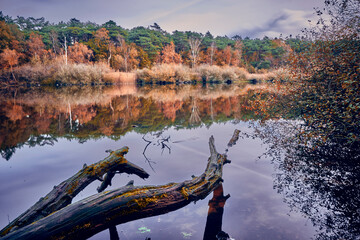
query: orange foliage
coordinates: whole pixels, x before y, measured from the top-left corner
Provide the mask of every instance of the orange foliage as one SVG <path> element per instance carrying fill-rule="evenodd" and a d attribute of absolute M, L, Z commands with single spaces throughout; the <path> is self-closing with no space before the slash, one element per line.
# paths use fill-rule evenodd
<path fill-rule="evenodd" d="M 18 64 L 18 60 L 20 56 L 20 54 L 15 50 L 11 50 L 7 48 L 0 54 L 1 63 L 2 62 L 6 67 L 9 66 L 11 68 L 16 65 Z"/>
<path fill-rule="evenodd" d="M 28 50 L 30 55 L 33 59 L 35 62 L 41 60 L 41 59 L 47 52 L 45 49 L 45 45 L 42 40 L 42 38 L 40 35 L 33 32 L 32 32 L 27 42 Z"/>
<path fill-rule="evenodd" d="M 185 102 L 180 101 L 176 100 L 178 101 L 170 102 L 161 102 L 161 105 L 160 103 L 159 107 L 166 118 L 171 119 L 172 122 L 174 122 L 176 118 L 176 112 L 182 108 L 184 103 Z"/>
<path fill-rule="evenodd" d="M 173 42 L 172 42 L 168 45 L 164 46 L 164 47 L 161 52 L 161 63 L 165 63 L 169 64 L 173 63 L 178 64 L 182 62 L 182 60 L 180 54 L 176 53 L 175 50 L 175 46 Z"/>
<path fill-rule="evenodd" d="M 119 44 L 120 45 L 115 48 L 115 55 L 111 62 L 111 65 L 114 69 L 127 72 L 134 69 L 138 66 L 139 62 L 138 58 L 137 60 L 138 52 L 136 48 L 136 45 L 132 43 L 131 44 L 127 44 L 123 38 L 119 37 L 118 40 L 119 40 Z"/>
<path fill-rule="evenodd" d="M 15 121 L 23 119 L 26 115 L 24 111 L 23 112 L 23 107 L 20 105 L 11 105 L 7 106 L 5 114 L 10 120 L 15 122 Z"/>
<path fill-rule="evenodd" d="M 69 59 L 70 60 L 76 63 L 88 63 L 93 54 L 93 51 L 87 47 L 87 46 L 82 43 L 75 43 L 74 45 L 69 47 L 69 51 L 68 55 Z"/>

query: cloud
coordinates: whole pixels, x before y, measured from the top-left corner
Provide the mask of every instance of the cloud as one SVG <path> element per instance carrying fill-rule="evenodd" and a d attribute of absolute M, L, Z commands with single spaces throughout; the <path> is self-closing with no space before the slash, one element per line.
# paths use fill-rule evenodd
<path fill-rule="evenodd" d="M 51 22 L 67 21 L 74 17 L 82 21 L 90 21 L 101 24 L 111 19 L 123 27 L 128 28 L 132 28 L 138 26 L 147 26 L 156 22 L 166 31 L 171 32 L 175 30 L 190 31 L 196 31 L 204 33 L 209 30 L 213 35 L 225 35 L 232 36 L 238 34 L 243 36 L 260 37 L 264 35 L 277 36 L 281 33 L 285 34 L 296 34 L 306 25 L 309 14 L 313 12 L 312 7 L 322 0 L 306 0 L 298 1 L 276 0 L 272 1 L 260 0 L 248 1 L 240 0 L 222 0 L 221 2 L 214 0 L 184 0 L 180 1 L 172 0 L 165 1 L 161 0 L 145 1 L 147 0 L 123 0 L 119 1 L 113 0 L 79 0 L 75 1 L 71 0 L 0 0 L 4 14 L 8 14 L 16 17 L 17 15 L 27 17 L 44 17 Z M 280 8 L 288 8 L 286 9 L 279 12 Z"/>
<path fill-rule="evenodd" d="M 264 23 L 260 26 L 255 27 L 246 29 L 242 29 L 236 32 L 233 32 L 231 36 L 238 34 L 242 36 L 256 37 L 260 38 L 264 36 L 273 37 L 278 37 L 282 34 L 283 36 L 294 35 L 300 34 L 302 29 L 309 27 L 309 20 L 314 21 L 316 17 L 313 13 L 313 11 L 294 10 L 284 9 L 281 13 Z"/>

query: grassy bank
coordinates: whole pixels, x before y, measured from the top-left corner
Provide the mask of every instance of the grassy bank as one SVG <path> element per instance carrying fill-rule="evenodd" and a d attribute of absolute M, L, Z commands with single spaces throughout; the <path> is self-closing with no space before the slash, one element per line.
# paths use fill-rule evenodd
<path fill-rule="evenodd" d="M 179 64 L 158 64 L 149 69 L 147 68 L 136 70 L 130 73 L 120 72 L 116 72 L 103 63 L 91 64 L 77 64 L 73 63 L 65 65 L 63 62 L 53 62 L 48 64 L 27 64 L 16 68 L 11 72 L 3 69 L 0 73 L 0 82 L 2 87 L 14 85 L 82 85 L 96 84 L 117 83 L 133 83 L 137 82 L 145 84 L 191 83 L 194 82 L 220 83 L 226 83 L 244 81 L 254 81 L 258 82 L 267 81 L 275 79 L 285 79 L 289 77 L 287 71 L 280 69 L 271 71 L 254 73 L 249 73 L 246 69 L 232 66 L 200 65 L 195 68 L 191 68 L 185 65 Z"/>
<path fill-rule="evenodd" d="M 148 68 L 136 70 L 137 79 L 138 81 L 146 84 L 161 83 L 183 83 L 195 81 L 211 82 L 215 83 L 234 82 L 247 80 L 266 81 L 272 80 L 276 78 L 288 78 L 286 70 L 275 70 L 270 72 L 250 73 L 243 68 L 231 66 L 221 66 L 200 65 L 195 68 L 191 68 L 185 65 L 177 64 L 160 64 L 148 69 Z"/>
<path fill-rule="evenodd" d="M 96 84 L 104 83 L 103 75 L 111 71 L 109 67 L 104 64 L 66 64 L 54 62 L 47 64 L 27 64 L 14 68 L 12 72 L 3 69 L 0 73 L 1 86 L 22 85 L 54 85 L 59 84 L 76 85 L 97 83 Z"/>

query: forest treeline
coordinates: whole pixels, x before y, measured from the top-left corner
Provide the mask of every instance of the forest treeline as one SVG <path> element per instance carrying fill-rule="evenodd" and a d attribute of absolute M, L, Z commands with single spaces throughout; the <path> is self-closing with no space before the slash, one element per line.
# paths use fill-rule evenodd
<path fill-rule="evenodd" d="M 92 22 L 82 22 L 74 17 L 67 22 L 51 23 L 43 18 L 23 17 L 12 18 L 0 12 L 0 46 L 1 68 L 10 70 L 13 74 L 13 68 L 19 66 L 29 64 L 46 64 L 60 62 L 65 65 L 73 63 L 78 64 L 100 63 L 116 71 L 128 72 L 137 69 L 150 68 L 156 64 L 162 63 L 167 64 L 181 64 L 193 67 L 199 64 L 242 67 L 252 74 L 257 70 L 276 68 L 284 64 L 285 58 L 291 51 L 300 52 L 306 48 L 306 41 L 300 38 L 288 38 L 284 40 L 279 38 L 271 39 L 267 37 L 260 39 L 243 38 L 237 35 L 232 37 L 222 36 L 214 36 L 209 32 L 204 34 L 190 31 L 174 31 L 170 34 L 164 30 L 156 23 L 147 27 L 135 27 L 131 29 L 125 29 L 112 20 L 100 25 Z"/>

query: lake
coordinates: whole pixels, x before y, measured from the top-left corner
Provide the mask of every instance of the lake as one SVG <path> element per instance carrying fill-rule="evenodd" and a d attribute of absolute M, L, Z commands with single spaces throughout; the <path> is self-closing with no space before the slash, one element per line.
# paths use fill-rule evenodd
<path fill-rule="evenodd" d="M 6 92 L 0 98 L 0 142 L 2 158 L 0 162 L 0 224 L 2 228 L 44 196 L 56 185 L 78 172 L 85 164 L 89 165 L 103 159 L 109 154 L 104 151 L 109 149 L 114 150 L 128 145 L 129 149 L 126 159 L 143 168 L 151 175 L 145 180 L 133 175 L 116 175 L 110 189 L 121 187 L 133 179 L 135 185 L 158 185 L 189 180 L 192 175 L 200 175 L 205 169 L 209 155 L 209 137 L 214 135 L 216 147 L 219 153 L 225 153 L 232 162 L 224 166 L 223 179 L 223 195 L 231 194 L 223 208 L 221 229 L 233 239 L 303 239 L 322 238 L 324 233 L 323 223 L 329 211 L 317 204 L 323 200 L 330 199 L 319 195 L 308 185 L 309 179 L 303 179 L 304 171 L 296 167 L 289 169 L 280 153 L 276 158 L 268 152 L 274 149 L 274 136 L 268 137 L 271 126 L 286 135 L 291 134 L 286 127 L 300 124 L 296 119 L 271 118 L 271 112 L 264 117 L 264 113 L 253 110 L 256 103 L 251 96 L 253 92 L 269 88 L 263 84 L 244 83 L 234 85 L 191 85 L 139 86 L 135 85 L 49 88 L 39 88 Z M 213 196 L 212 192 L 207 198 L 167 214 L 142 219 L 118 225 L 117 229 L 120 239 L 203 239 L 209 208 L 209 201 Z M 101 182 L 95 181 L 76 197 L 73 202 L 96 193 Z M 240 138 L 233 147 L 226 146 L 236 129 L 240 130 Z M 94 235 L 91 239 L 111 239 L 107 230 Z M 303 208 L 303 203 L 312 198 L 312 193 L 318 201 L 307 205 L 309 211 Z M 296 180 L 291 179 L 295 168 L 299 174 Z M 318 205 L 320 214 L 312 212 Z M 304 194 L 303 189 L 309 189 Z"/>

